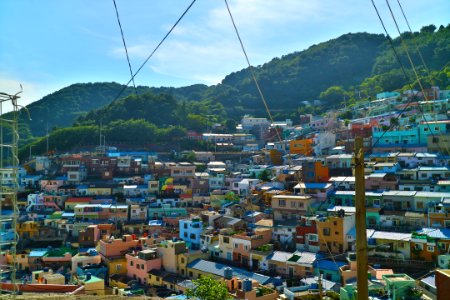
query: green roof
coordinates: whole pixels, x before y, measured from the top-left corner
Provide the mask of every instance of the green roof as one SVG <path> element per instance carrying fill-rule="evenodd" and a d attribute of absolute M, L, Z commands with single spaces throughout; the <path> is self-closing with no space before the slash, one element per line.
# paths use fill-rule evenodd
<path fill-rule="evenodd" d="M 47 218 L 52 219 L 61 219 L 62 217 L 63 212 L 61 211 L 56 211 Z"/>
<path fill-rule="evenodd" d="M 43 256 L 48 257 L 63 257 L 68 251 L 73 257 L 77 252 L 77 250 L 71 248 L 63 247 L 62 248 L 52 249 L 51 249 Z"/>

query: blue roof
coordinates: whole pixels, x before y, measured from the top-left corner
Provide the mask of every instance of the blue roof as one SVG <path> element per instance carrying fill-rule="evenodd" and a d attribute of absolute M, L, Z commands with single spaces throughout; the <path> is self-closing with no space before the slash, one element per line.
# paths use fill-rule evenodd
<path fill-rule="evenodd" d="M 250 279 L 258 281 L 260 284 L 264 285 L 272 282 L 272 278 L 261 274 L 250 272 L 243 269 L 237 268 L 222 264 L 201 259 L 196 259 L 186 267 L 194 269 L 204 272 L 216 275 L 221 277 L 225 277 L 225 268 L 229 267 L 233 269 L 233 276 L 239 277 L 241 279 Z"/>
<path fill-rule="evenodd" d="M 326 187 L 326 186 L 331 184 L 327 183 L 305 183 L 305 187 L 309 189 L 322 189 Z"/>
<path fill-rule="evenodd" d="M 31 250 L 29 254 L 29 257 L 40 257 L 44 256 L 47 252 L 49 250 L 45 249 L 38 249 L 36 250 Z"/>
<path fill-rule="evenodd" d="M 339 271 L 339 268 L 347 264 L 345 262 L 328 260 L 319 260 L 314 263 L 314 268 L 317 268 L 322 270 Z"/>
<path fill-rule="evenodd" d="M 450 229 L 444 228 L 438 228 L 440 229 L 434 228 L 424 228 L 416 232 L 420 234 L 425 234 L 430 237 L 432 238 L 445 239 L 450 239 Z"/>

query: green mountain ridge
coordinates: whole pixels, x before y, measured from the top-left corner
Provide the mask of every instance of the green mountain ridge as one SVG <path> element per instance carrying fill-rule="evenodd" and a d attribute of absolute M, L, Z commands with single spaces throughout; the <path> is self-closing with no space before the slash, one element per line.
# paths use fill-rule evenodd
<path fill-rule="evenodd" d="M 294 117 L 305 110 L 302 101 L 322 98 L 327 108 L 337 107 L 345 100 L 357 101 L 356 91 L 365 98 L 383 90 L 393 90 L 401 88 L 409 82 L 416 86 L 412 76 L 405 78 L 384 35 L 364 33 L 348 33 L 334 39 L 312 46 L 305 50 L 280 57 L 255 68 L 256 76 L 268 102 L 268 106 L 281 116 Z M 124 86 L 116 83 L 77 83 L 46 96 L 27 106 L 33 119 L 29 121 L 25 113 L 21 114 L 21 139 L 28 142 L 34 137 L 46 135 L 47 125 L 50 130 L 75 124 L 96 124 L 108 105 L 112 110 L 111 103 Z M 214 110 L 209 110 L 214 103 L 221 103 L 225 112 L 221 112 L 221 119 L 239 119 L 245 112 L 258 116 L 267 116 L 249 72 L 247 68 L 226 76 L 220 84 L 212 86 L 198 84 L 180 88 L 168 87 L 137 87 L 138 94 L 151 93 L 156 95 L 165 94 L 172 96 L 177 103 L 197 102 L 189 111 L 196 118 L 204 118 L 193 123 L 194 129 L 208 115 L 214 114 Z M 431 25 L 414 34 L 406 33 L 401 35 L 409 46 L 414 62 L 421 64 L 414 46 L 419 46 L 434 77 L 434 83 L 446 88 L 450 86 L 448 63 L 450 59 L 450 25 L 437 27 Z M 395 38 L 394 42 L 405 66 L 410 69 L 406 56 L 400 44 L 400 38 Z M 165 126 L 169 123 L 167 119 L 152 120 L 144 116 L 143 119 L 157 126 Z M 134 116 L 131 109 L 125 119 L 141 119 L 140 111 Z M 127 87 L 120 98 L 133 94 L 133 88 Z M 430 86 L 433 82 L 424 77 L 425 86 Z M 424 67 L 418 67 L 419 74 L 424 75 Z M 122 98 L 115 101 L 120 105 Z M 319 111 L 324 107 L 315 107 Z"/>

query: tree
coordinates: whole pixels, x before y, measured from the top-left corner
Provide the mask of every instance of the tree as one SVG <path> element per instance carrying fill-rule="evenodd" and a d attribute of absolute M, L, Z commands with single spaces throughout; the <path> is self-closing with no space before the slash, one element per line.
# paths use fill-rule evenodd
<path fill-rule="evenodd" d="M 268 170 L 265 170 L 259 175 L 259 179 L 262 181 L 269 181 L 270 179 L 270 175 Z"/>
<path fill-rule="evenodd" d="M 232 299 L 228 292 L 225 284 L 216 280 L 210 276 L 203 276 L 193 281 L 195 288 L 186 290 L 186 296 L 189 298 L 193 297 L 202 300 L 211 300 L 222 299 L 226 300 L 228 299 Z"/>
<path fill-rule="evenodd" d="M 340 86 L 332 86 L 325 90 L 324 92 L 320 93 L 320 99 L 324 100 L 328 104 L 336 104 L 340 103 L 344 101 L 344 99 L 349 99 L 349 96 L 347 92 Z"/>

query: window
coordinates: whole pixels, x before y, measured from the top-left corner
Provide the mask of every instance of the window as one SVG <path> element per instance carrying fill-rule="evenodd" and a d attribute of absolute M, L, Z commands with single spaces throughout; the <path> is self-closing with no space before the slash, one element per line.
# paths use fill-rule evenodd
<path fill-rule="evenodd" d="M 303 202 L 299 202 L 298 204 L 299 208 L 303 208 L 304 207 L 304 203 Z"/>
<path fill-rule="evenodd" d="M 297 205 L 298 204 L 294 201 L 291 201 L 291 208 L 295 208 Z"/>
<path fill-rule="evenodd" d="M 122 269 L 122 265 L 118 264 L 115 266 L 116 271 L 120 271 Z"/>
<path fill-rule="evenodd" d="M 286 200 L 284 199 L 279 199 L 279 201 L 278 206 L 281 207 L 285 207 L 286 205 Z"/>
<path fill-rule="evenodd" d="M 445 220 L 444 223 L 444 227 L 446 228 L 450 228 L 450 220 Z"/>
<path fill-rule="evenodd" d="M 417 250 L 421 250 L 419 251 L 423 250 L 423 245 L 421 244 L 415 244 L 415 249 Z"/>
<path fill-rule="evenodd" d="M 439 246 L 441 250 L 446 250 L 446 244 L 442 243 L 439 245 Z"/>
<path fill-rule="evenodd" d="M 193 273 L 191 272 L 189 272 L 189 277 L 193 277 Z"/>
<path fill-rule="evenodd" d="M 317 242 L 318 240 L 318 235 L 316 234 L 309 234 L 308 237 L 309 241 L 313 242 Z"/>
<path fill-rule="evenodd" d="M 223 243 L 227 243 L 228 245 L 229 241 L 229 237 L 223 237 Z"/>
<path fill-rule="evenodd" d="M 181 258 L 181 263 L 184 264 L 185 263 L 185 259 L 183 258 Z"/>
<path fill-rule="evenodd" d="M 323 235 L 326 236 L 330 236 L 330 228 L 323 228 Z"/>
<path fill-rule="evenodd" d="M 423 202 L 417 202 L 416 206 L 418 210 L 419 209 L 423 209 Z"/>
<path fill-rule="evenodd" d="M 140 269 L 140 265 L 138 263 L 136 266 L 137 269 Z"/>
<path fill-rule="evenodd" d="M 238 244 L 234 244 L 234 248 L 238 248 Z"/>
<path fill-rule="evenodd" d="M 404 242 L 400 242 L 399 244 L 398 242 L 398 248 L 405 248 L 405 243 Z"/>
<path fill-rule="evenodd" d="M 144 269 L 144 264 L 141 264 L 141 269 Z"/>
<path fill-rule="evenodd" d="M 130 266 L 133 266 L 134 265 L 133 261 L 130 261 Z"/>
<path fill-rule="evenodd" d="M 427 246 L 427 251 L 430 252 L 434 252 L 434 246 Z"/>

